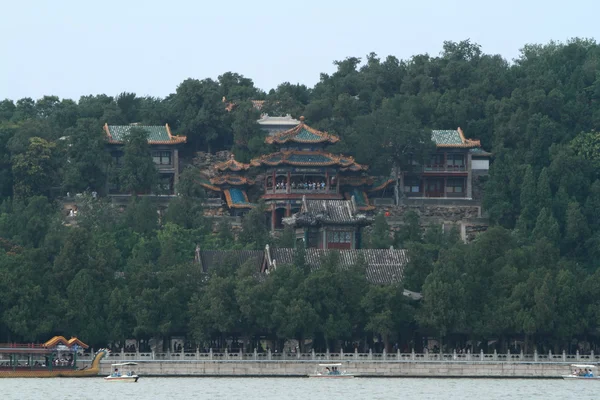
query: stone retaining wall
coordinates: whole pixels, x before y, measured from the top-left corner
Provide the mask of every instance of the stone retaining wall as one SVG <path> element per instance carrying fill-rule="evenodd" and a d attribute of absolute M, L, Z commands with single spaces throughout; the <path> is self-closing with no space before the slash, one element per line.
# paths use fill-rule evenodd
<path fill-rule="evenodd" d="M 409 362 L 405 361 L 389 362 L 350 362 L 343 363 L 339 369 L 348 371 L 358 376 L 373 377 L 460 377 L 468 378 L 479 377 L 513 378 L 558 378 L 570 372 L 569 363 L 536 363 L 480 362 Z M 318 364 L 314 362 L 232 361 L 141 361 L 134 368 L 135 372 L 142 376 L 238 376 L 242 377 L 257 376 L 271 377 L 275 376 L 286 377 L 301 377 L 314 373 Z M 101 375 L 108 375 L 111 370 L 110 362 L 104 360 L 101 364 Z"/>

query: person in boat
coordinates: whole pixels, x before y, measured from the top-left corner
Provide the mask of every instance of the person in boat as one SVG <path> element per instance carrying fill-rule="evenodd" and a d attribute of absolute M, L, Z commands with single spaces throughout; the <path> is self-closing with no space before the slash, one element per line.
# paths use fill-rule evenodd
<path fill-rule="evenodd" d="M 119 377 L 120 375 L 119 371 L 118 373 L 118 368 L 115 368 L 113 375 L 113 377 Z"/>
<path fill-rule="evenodd" d="M 327 374 L 331 375 L 330 374 L 332 373 L 329 367 L 326 367 L 326 370 Z"/>

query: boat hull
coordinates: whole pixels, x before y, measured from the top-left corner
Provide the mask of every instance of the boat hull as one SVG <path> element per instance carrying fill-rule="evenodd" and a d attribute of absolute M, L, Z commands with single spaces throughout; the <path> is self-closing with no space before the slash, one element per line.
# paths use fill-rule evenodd
<path fill-rule="evenodd" d="M 569 375 L 563 375 L 562 378 L 566 380 L 600 380 L 600 376 L 588 377 L 579 376 Z"/>
<path fill-rule="evenodd" d="M 104 379 L 109 382 L 125 382 L 134 383 L 138 381 L 139 377 L 140 376 L 134 375 L 133 376 L 129 376 L 113 377 L 112 376 L 106 377 Z"/>
<path fill-rule="evenodd" d="M 100 370 L 94 370 L 90 369 L 86 370 L 21 370 L 16 370 L 0 370 L 0 378 L 45 378 L 68 377 L 84 377 L 97 376 Z"/>
<path fill-rule="evenodd" d="M 352 375 L 324 375 L 312 374 L 314 375 L 309 375 L 309 378 L 319 378 L 334 379 L 349 378 L 353 378 L 356 376 Z"/>

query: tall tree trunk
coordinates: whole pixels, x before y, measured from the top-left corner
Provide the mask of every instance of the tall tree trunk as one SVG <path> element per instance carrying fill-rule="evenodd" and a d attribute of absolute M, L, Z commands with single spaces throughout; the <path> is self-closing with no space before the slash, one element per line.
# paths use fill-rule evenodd
<path fill-rule="evenodd" d="M 395 204 L 399 206 L 400 193 L 400 189 L 399 168 L 396 163 L 394 166 L 395 184 L 394 190 L 395 200 Z"/>

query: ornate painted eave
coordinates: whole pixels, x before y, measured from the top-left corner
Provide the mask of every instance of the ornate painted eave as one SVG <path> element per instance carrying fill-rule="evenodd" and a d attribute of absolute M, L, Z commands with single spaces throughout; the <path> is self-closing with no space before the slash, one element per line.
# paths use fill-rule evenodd
<path fill-rule="evenodd" d="M 341 176 L 340 179 L 340 185 L 355 186 L 369 186 L 373 184 L 374 179 L 373 177 L 357 176 Z"/>
<path fill-rule="evenodd" d="M 208 190 L 220 192 L 221 190 L 220 188 L 212 184 L 211 179 L 209 179 L 203 176 L 198 177 L 200 178 L 194 179 L 194 182 L 198 184 Z"/>
<path fill-rule="evenodd" d="M 336 155 L 329 153 L 318 151 L 311 151 L 289 150 L 269 154 L 262 156 L 251 161 L 250 165 L 255 167 L 264 166 L 277 166 L 281 165 L 302 166 L 330 166 L 351 167 L 357 171 L 364 171 L 369 167 L 355 163 L 353 156 Z"/>
<path fill-rule="evenodd" d="M 385 189 L 386 187 L 395 182 L 395 179 L 390 178 L 382 181 L 379 181 L 374 184 L 372 188 L 369 189 L 370 192 L 373 192 Z"/>
<path fill-rule="evenodd" d="M 106 122 L 103 129 L 107 137 L 108 144 L 124 144 L 124 136 L 128 134 L 129 130 L 133 128 L 137 128 L 142 129 L 148 132 L 148 144 L 155 145 L 172 145 L 186 143 L 188 138 L 184 136 L 173 135 L 168 124 L 161 126 L 116 125 L 108 125 Z"/>
<path fill-rule="evenodd" d="M 270 136 L 265 139 L 265 143 L 270 144 L 284 144 L 289 142 L 302 143 L 309 143 L 313 144 L 320 143 L 328 143 L 332 144 L 337 142 L 340 140 L 338 136 L 317 130 L 308 126 L 304 122 L 304 117 L 300 117 L 300 124 L 291 129 L 280 132 L 273 136 Z"/>
<path fill-rule="evenodd" d="M 228 171 L 236 172 L 241 171 L 245 171 L 249 169 L 251 165 L 239 162 L 234 159 L 234 155 L 232 153 L 229 160 L 214 165 L 214 169 L 221 172 Z"/>
<path fill-rule="evenodd" d="M 214 185 L 227 185 L 225 184 L 237 186 L 246 185 L 250 185 L 255 184 L 253 180 L 243 176 L 231 175 L 227 174 L 227 175 L 220 176 L 210 179 L 210 183 Z"/>

